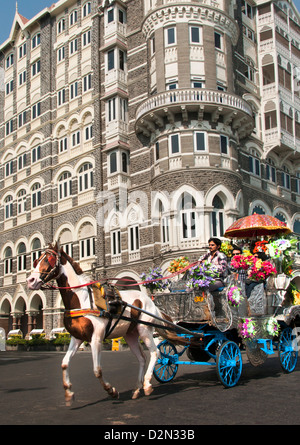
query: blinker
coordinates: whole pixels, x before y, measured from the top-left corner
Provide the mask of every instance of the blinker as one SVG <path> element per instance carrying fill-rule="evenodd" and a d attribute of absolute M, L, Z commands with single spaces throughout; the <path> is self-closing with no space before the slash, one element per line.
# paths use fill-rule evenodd
<path fill-rule="evenodd" d="M 54 268 L 56 264 L 56 261 L 55 257 L 51 255 L 51 256 L 48 257 L 48 261 L 51 267 Z"/>

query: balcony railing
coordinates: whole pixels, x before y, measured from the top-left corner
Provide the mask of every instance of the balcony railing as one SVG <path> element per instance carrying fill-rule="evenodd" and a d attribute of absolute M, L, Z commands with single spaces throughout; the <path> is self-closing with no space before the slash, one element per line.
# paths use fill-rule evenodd
<path fill-rule="evenodd" d="M 243 129 L 249 126 L 250 134 L 253 128 L 253 113 L 251 107 L 245 100 L 238 96 L 223 91 L 203 89 L 175 89 L 177 90 L 166 91 L 155 95 L 147 99 L 137 108 L 136 115 L 136 130 L 141 131 L 147 127 L 150 131 L 154 129 L 154 124 L 162 126 L 162 118 L 167 115 L 170 120 L 177 113 L 183 113 L 183 119 L 187 119 L 187 113 L 192 112 L 207 112 L 213 114 L 213 118 L 216 122 L 219 116 L 224 116 L 224 123 L 227 124 L 233 123 L 234 128 L 239 128 L 243 123 Z"/>
<path fill-rule="evenodd" d="M 223 106 L 232 108 L 243 112 L 252 117 L 252 110 L 250 105 L 244 100 L 238 96 L 221 91 L 201 89 L 178 89 L 164 92 L 151 97 L 142 103 L 137 110 L 136 117 L 137 121 L 145 114 L 158 108 L 163 108 L 169 105 L 202 104 Z"/>

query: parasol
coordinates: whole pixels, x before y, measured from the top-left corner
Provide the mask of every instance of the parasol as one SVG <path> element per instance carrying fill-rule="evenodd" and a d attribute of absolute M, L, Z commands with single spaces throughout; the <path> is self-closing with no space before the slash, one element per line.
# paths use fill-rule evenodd
<path fill-rule="evenodd" d="M 269 215 L 261 214 L 253 214 L 248 216 L 241 218 L 234 222 L 225 232 L 224 236 L 232 238 L 249 238 L 266 235 L 285 234 L 289 234 L 292 232 L 290 228 L 287 227 L 285 223 L 276 218 Z"/>

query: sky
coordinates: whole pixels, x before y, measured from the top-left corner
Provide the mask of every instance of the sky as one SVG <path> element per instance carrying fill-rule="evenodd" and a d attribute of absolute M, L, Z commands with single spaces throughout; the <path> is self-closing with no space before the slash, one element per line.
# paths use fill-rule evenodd
<path fill-rule="evenodd" d="M 16 7 L 16 0 L 0 0 L 0 44 L 4 42 L 9 36 L 11 29 L 15 13 Z M 57 2 L 59 0 L 18 0 L 18 7 L 19 13 L 28 19 L 30 19 L 46 7 L 50 7 L 52 4 Z M 298 10 L 300 11 L 300 0 L 293 0 Z"/>

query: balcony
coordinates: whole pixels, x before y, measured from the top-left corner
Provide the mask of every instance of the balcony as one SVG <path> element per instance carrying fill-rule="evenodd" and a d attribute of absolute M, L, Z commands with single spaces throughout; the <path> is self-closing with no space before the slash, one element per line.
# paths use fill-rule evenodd
<path fill-rule="evenodd" d="M 180 114 L 183 122 L 188 122 L 188 113 L 197 113 L 198 120 L 202 121 L 205 113 L 211 113 L 210 120 L 216 123 L 222 115 L 222 120 L 225 125 L 232 125 L 233 129 L 238 131 L 239 136 L 245 136 L 251 134 L 253 127 L 253 115 L 251 107 L 245 100 L 238 96 L 223 91 L 202 89 L 177 89 L 157 94 L 147 99 L 137 108 L 135 129 L 137 133 L 144 133 L 144 135 L 149 137 L 151 133 L 156 130 L 156 126 L 160 128 L 164 128 L 164 118 L 167 118 L 169 123 L 174 124 L 176 115 Z"/>

